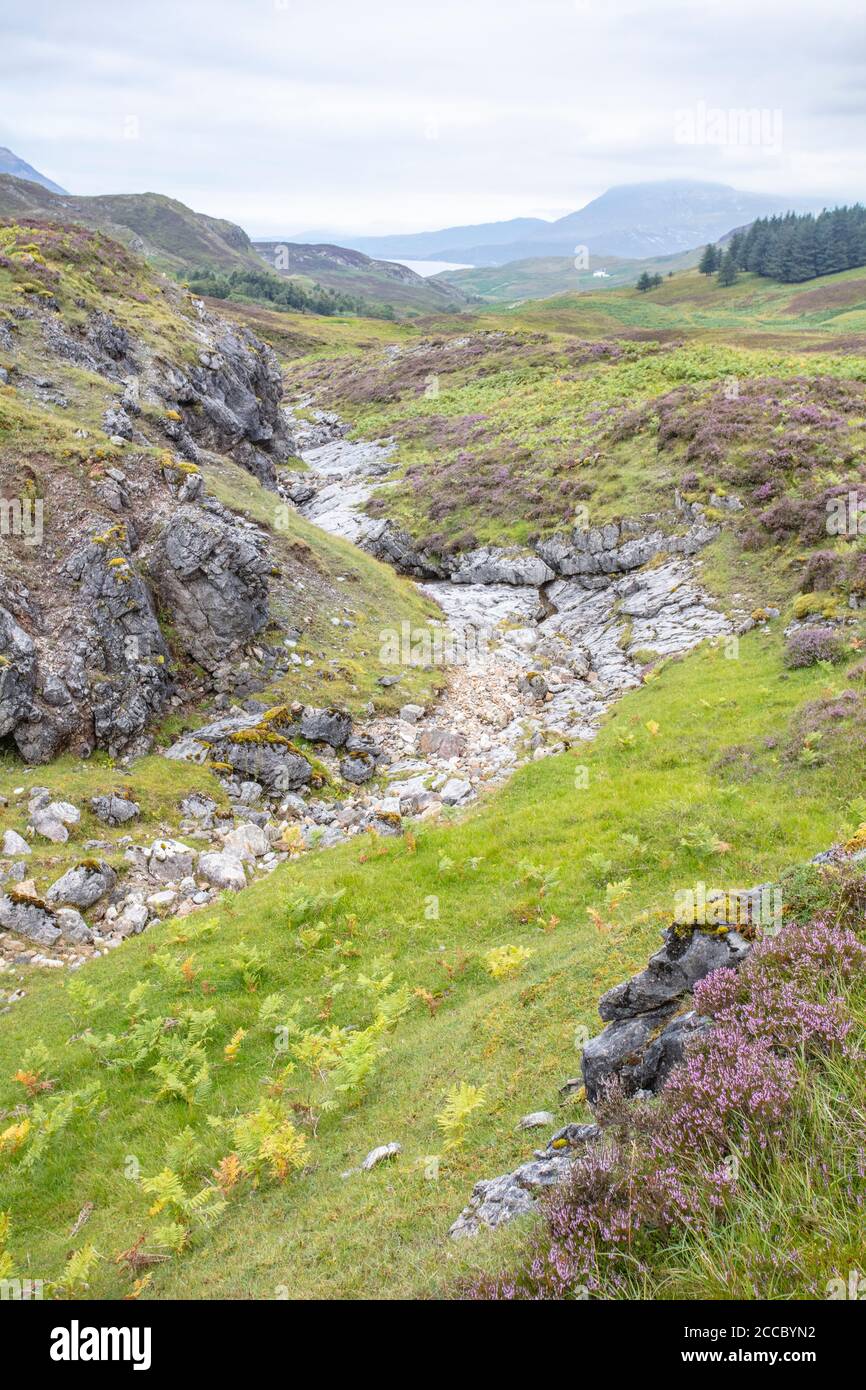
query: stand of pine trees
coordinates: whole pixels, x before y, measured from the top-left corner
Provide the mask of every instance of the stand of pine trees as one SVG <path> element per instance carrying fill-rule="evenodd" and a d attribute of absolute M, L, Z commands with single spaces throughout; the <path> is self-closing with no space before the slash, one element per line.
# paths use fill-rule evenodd
<path fill-rule="evenodd" d="M 866 208 L 857 204 L 823 212 L 819 215 L 791 213 L 757 220 L 743 233 L 737 233 L 731 240 L 730 247 L 736 268 L 786 283 L 800 282 L 866 264 Z"/>

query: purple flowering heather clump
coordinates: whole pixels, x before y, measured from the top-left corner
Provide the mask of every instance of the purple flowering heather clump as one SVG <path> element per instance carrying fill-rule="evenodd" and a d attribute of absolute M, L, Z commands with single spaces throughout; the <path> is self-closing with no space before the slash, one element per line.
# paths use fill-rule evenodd
<path fill-rule="evenodd" d="M 787 641 L 784 657 L 785 665 L 791 669 L 809 667 L 820 661 L 838 662 L 845 658 L 841 638 L 829 627 L 810 627 L 794 632 Z"/>
<path fill-rule="evenodd" d="M 851 1024 L 840 989 L 866 968 L 866 949 L 852 930 L 820 919 L 805 926 L 792 925 L 756 944 L 740 971 L 719 969 L 694 986 L 695 1010 L 714 1019 L 710 1032 L 696 1035 L 682 1063 L 673 1069 L 658 1102 L 626 1101 L 615 1084 L 596 1107 L 604 1138 L 574 1164 L 570 1180 L 551 1190 L 543 1200 L 545 1231 L 534 1238 L 522 1267 L 508 1275 L 477 1279 L 464 1293 L 472 1299 L 551 1300 L 588 1295 L 615 1296 L 638 1271 L 649 1273 L 653 1242 L 721 1217 L 737 1182 L 724 1157 L 734 1148 L 744 1153 L 767 1148 L 780 1140 L 799 1079 L 798 1057 L 848 1050 Z"/>

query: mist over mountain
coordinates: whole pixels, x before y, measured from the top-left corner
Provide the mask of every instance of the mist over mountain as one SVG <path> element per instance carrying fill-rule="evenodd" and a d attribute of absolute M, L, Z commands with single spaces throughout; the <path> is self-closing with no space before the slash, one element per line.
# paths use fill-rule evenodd
<path fill-rule="evenodd" d="M 822 201 L 814 198 L 751 193 L 720 183 L 685 180 L 669 180 L 615 186 L 575 212 L 551 222 L 536 218 L 522 218 L 401 235 L 353 237 L 345 234 L 330 239 L 377 258 L 464 261 L 476 266 L 499 265 L 515 260 L 573 254 L 577 244 L 599 254 L 638 258 L 676 254 L 717 238 L 756 217 L 789 211 L 819 211 Z"/>

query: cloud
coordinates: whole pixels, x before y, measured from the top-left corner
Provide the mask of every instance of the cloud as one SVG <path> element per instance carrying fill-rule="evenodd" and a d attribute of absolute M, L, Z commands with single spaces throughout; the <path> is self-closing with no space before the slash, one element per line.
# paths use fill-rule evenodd
<path fill-rule="evenodd" d="M 613 183 L 671 176 L 719 179 L 762 191 L 854 198 L 860 194 L 863 67 L 866 57 L 861 15 L 853 1 L 707 0 L 699 7 L 686 0 L 453 0 L 419 8 L 390 0 L 256 0 L 192 0 L 180 6 L 173 0 L 82 0 L 70 7 L 43 0 L 7 0 L 0 74 L 4 95 L 0 140 L 74 192 L 162 191 L 201 209 L 239 221 L 255 234 L 287 233 L 309 227 L 409 229 L 527 214 L 539 206 L 575 207 Z M 779 150 L 746 143 L 686 145 L 675 139 L 675 112 L 700 107 L 720 110 L 757 109 L 782 112 L 784 136 Z"/>

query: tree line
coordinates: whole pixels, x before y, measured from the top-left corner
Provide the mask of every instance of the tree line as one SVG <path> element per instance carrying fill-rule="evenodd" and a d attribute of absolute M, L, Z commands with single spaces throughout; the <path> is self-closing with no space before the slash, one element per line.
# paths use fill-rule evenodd
<path fill-rule="evenodd" d="M 796 283 L 866 265 L 866 207 L 857 204 L 823 211 L 820 215 L 788 213 L 784 215 L 758 219 L 746 229 L 733 235 L 724 251 L 714 244 L 705 247 L 698 269 L 707 276 L 717 273 L 719 284 L 733 285 L 740 270 L 785 283 Z"/>

